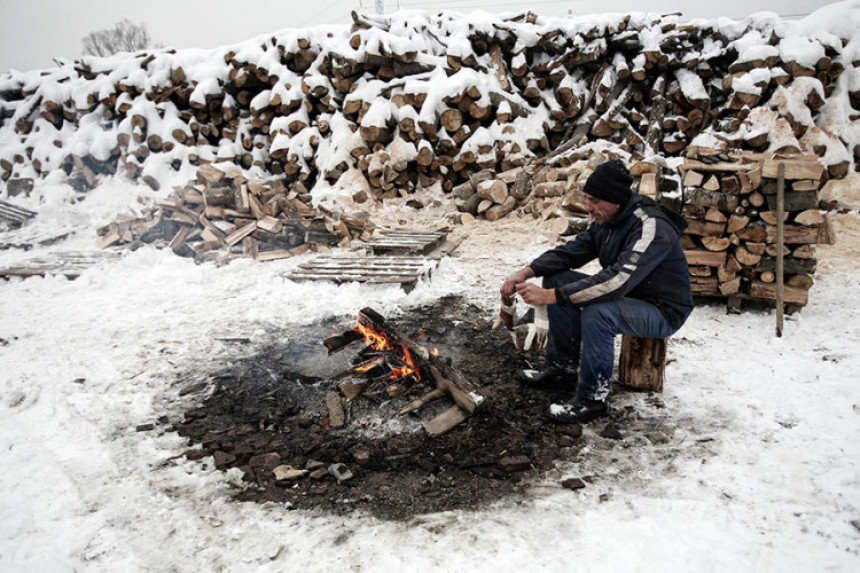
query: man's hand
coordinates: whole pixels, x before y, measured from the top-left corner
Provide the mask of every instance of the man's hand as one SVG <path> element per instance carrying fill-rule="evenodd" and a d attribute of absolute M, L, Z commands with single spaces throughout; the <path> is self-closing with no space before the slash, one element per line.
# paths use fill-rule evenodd
<path fill-rule="evenodd" d="M 503 298 L 509 299 L 513 298 L 518 286 L 534 276 L 534 273 L 530 267 L 525 267 L 512 275 L 503 282 L 500 291 Z"/>
<path fill-rule="evenodd" d="M 556 294 L 554 289 L 545 289 L 532 283 L 522 282 L 516 286 L 516 291 L 523 299 L 528 304 L 534 306 L 541 306 L 549 304 L 556 304 Z"/>

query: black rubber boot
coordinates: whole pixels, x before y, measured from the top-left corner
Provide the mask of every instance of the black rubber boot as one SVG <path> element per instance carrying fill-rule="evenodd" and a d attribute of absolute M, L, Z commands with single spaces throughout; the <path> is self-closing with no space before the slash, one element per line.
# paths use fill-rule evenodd
<path fill-rule="evenodd" d="M 594 419 L 608 415 L 608 407 L 606 401 L 581 399 L 577 397 L 563 404 L 552 404 L 549 409 L 549 418 L 555 422 L 565 424 L 584 423 Z"/>
<path fill-rule="evenodd" d="M 577 371 L 565 369 L 555 366 L 548 366 L 545 370 L 541 371 L 528 369 L 518 371 L 516 377 L 517 381 L 524 385 L 538 388 L 550 386 L 558 384 L 570 384 L 575 387 L 578 377 Z"/>

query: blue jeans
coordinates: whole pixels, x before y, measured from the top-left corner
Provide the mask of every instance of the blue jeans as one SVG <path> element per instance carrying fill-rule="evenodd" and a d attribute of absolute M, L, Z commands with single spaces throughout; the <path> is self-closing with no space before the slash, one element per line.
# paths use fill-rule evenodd
<path fill-rule="evenodd" d="M 620 299 L 582 306 L 564 305 L 548 305 L 549 333 L 546 355 L 547 365 L 570 369 L 579 369 L 577 392 L 579 398 L 594 400 L 606 400 L 609 394 L 614 361 L 614 337 L 619 334 L 653 338 L 667 338 L 676 332 L 655 305 L 641 300 L 630 298 Z M 577 271 L 565 271 L 543 278 L 543 288 L 555 288 L 587 276 Z"/>

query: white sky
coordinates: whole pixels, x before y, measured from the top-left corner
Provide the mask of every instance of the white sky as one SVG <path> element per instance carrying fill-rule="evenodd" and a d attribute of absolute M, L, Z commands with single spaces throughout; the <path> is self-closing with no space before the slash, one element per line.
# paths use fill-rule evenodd
<path fill-rule="evenodd" d="M 258 35 L 286 28 L 349 23 L 351 10 L 375 11 L 375 0 L 324 0 L 320 1 L 272 0 L 114 0 L 0 0 L 0 73 L 12 68 L 23 70 L 53 67 L 52 57 L 76 58 L 81 55 L 81 39 L 90 32 L 107 28 L 124 18 L 146 25 L 154 41 L 165 46 L 210 48 L 240 42 Z M 570 10 L 574 15 L 598 12 L 682 12 L 684 16 L 712 18 L 722 16 L 739 19 L 754 12 L 768 10 L 792 19 L 834 2 L 830 0 L 532 0 L 528 3 L 509 0 L 398 0 L 385 0 L 386 12 L 394 12 L 397 7 L 432 11 L 453 10 L 465 12 L 481 9 L 494 12 L 531 10 L 544 15 L 564 15 Z"/>

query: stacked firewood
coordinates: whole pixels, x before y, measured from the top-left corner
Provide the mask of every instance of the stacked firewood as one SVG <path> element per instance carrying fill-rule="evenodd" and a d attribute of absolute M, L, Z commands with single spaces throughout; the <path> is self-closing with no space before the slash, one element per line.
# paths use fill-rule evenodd
<path fill-rule="evenodd" d="M 265 261 L 283 258 L 336 245 L 344 246 L 355 238 L 368 239 L 374 228 L 366 214 L 348 215 L 322 211 L 310 205 L 310 196 L 288 191 L 280 180 L 246 179 L 236 167 L 225 171 L 206 164 L 198 169 L 196 178 L 183 187 L 175 188 L 174 193 L 140 215 L 121 215 L 112 223 L 99 230 L 98 246 L 102 248 L 138 242 L 159 243 L 170 248 L 177 254 L 203 260 L 222 261 L 239 256 Z"/>
<path fill-rule="evenodd" d="M 700 133 L 724 141 L 727 147 L 758 151 L 804 151 L 826 157 L 829 176 L 844 176 L 856 148 L 825 127 L 818 111 L 831 95 L 845 98 L 845 108 L 860 100 L 860 91 L 849 81 L 847 95 L 834 89 L 844 69 L 854 65 L 839 39 L 829 34 L 802 37 L 804 50 L 791 49 L 799 42 L 781 37 L 770 23 L 750 20 L 731 28 L 713 23 L 681 24 L 676 16 L 614 15 L 595 20 L 543 20 L 532 14 L 472 21 L 452 12 L 435 15 L 414 12 L 389 18 L 354 15 L 352 28 L 293 30 L 210 53 L 163 51 L 64 62 L 38 76 L 13 71 L 0 77 L 0 180 L 41 176 L 62 168 L 85 189 L 101 174 L 120 173 L 135 179 L 157 171 L 150 166 L 227 162 L 261 176 L 283 176 L 288 188 L 302 194 L 321 183 L 354 187 L 357 200 L 393 198 L 433 187 L 449 193 L 483 170 L 508 171 L 519 157 L 541 157 L 565 143 L 609 140 L 635 155 L 677 155 Z M 509 208 L 512 201 L 495 202 L 501 190 L 485 191 L 500 208 L 487 207 L 480 215 L 493 217 Z"/>
<path fill-rule="evenodd" d="M 824 170 L 817 157 L 800 155 L 782 156 L 771 154 L 706 153 L 691 147 L 682 167 L 684 194 L 682 211 L 689 224 L 681 239 L 688 260 L 694 294 L 723 297 L 735 302 L 745 299 L 776 299 L 777 212 L 778 169 L 781 162 L 784 166 L 784 242 L 782 249 L 784 260 L 784 301 L 798 308 L 807 304 L 816 264 L 815 244 L 832 244 L 834 236 L 826 214 L 819 209 L 819 191 Z"/>

